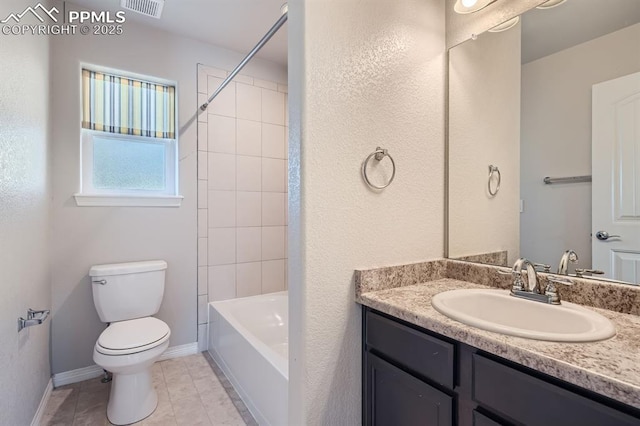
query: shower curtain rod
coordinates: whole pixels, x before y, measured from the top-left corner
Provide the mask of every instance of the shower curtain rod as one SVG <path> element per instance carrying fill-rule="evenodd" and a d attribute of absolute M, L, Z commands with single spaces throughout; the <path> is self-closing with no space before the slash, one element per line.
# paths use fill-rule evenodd
<path fill-rule="evenodd" d="M 283 11 L 282 15 L 273 26 L 240 63 L 220 85 L 204 104 L 200 106 L 201 111 L 205 111 L 211 102 L 231 81 L 239 72 L 253 57 L 271 38 L 282 26 L 288 20 L 288 9 L 286 4 L 282 8 Z"/>

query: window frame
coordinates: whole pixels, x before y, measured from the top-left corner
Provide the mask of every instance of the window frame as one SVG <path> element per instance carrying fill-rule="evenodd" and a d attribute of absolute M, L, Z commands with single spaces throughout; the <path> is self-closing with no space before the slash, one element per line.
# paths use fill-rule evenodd
<path fill-rule="evenodd" d="M 86 69 L 154 83 L 173 86 L 175 90 L 174 106 L 175 114 L 175 138 L 172 139 L 114 133 L 96 130 L 87 129 L 80 126 L 80 189 L 74 196 L 77 206 L 84 206 L 173 207 L 180 207 L 183 197 L 179 195 L 179 166 L 178 101 L 178 83 L 151 77 L 81 63 L 80 72 L 80 105 L 83 94 L 82 89 L 82 69 Z M 125 140 L 165 145 L 165 190 L 105 189 L 95 188 L 93 184 L 93 144 L 95 136 L 104 139 Z"/>

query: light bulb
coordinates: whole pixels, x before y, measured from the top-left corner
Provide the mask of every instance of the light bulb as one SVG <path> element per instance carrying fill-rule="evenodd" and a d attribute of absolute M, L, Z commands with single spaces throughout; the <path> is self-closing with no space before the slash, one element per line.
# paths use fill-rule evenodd
<path fill-rule="evenodd" d="M 463 6 L 468 8 L 474 6 L 477 2 L 479 0 L 462 0 L 462 4 Z"/>

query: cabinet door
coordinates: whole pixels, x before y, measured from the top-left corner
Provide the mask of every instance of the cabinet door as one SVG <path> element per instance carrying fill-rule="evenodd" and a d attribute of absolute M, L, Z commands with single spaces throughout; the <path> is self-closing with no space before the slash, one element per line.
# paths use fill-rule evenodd
<path fill-rule="evenodd" d="M 364 425 L 371 426 L 452 426 L 453 398 L 370 353 L 366 351 L 365 355 L 366 369 L 366 375 Z"/>

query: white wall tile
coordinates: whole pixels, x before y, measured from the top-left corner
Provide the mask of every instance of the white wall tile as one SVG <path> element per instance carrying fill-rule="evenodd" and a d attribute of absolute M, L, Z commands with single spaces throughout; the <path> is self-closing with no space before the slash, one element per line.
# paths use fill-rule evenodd
<path fill-rule="evenodd" d="M 208 112 L 206 111 L 202 111 L 201 112 L 200 107 L 203 103 L 207 101 L 208 97 L 206 94 L 202 93 L 198 93 L 198 107 L 197 111 L 198 117 L 198 122 L 202 122 L 206 123 L 208 118 Z"/>
<path fill-rule="evenodd" d="M 263 89 L 254 86 L 238 83 L 236 91 L 237 105 L 237 118 L 257 121 L 261 121 L 261 92 Z"/>
<path fill-rule="evenodd" d="M 272 193 L 266 192 L 262 194 L 262 226 L 285 226 L 285 210 L 286 194 L 282 193 Z"/>
<path fill-rule="evenodd" d="M 259 157 L 237 156 L 237 191 L 261 191 L 261 160 Z"/>
<path fill-rule="evenodd" d="M 212 114 L 221 115 L 231 117 L 235 117 L 236 107 L 236 100 L 235 96 L 236 86 L 236 82 L 231 82 L 220 92 L 207 108 L 207 113 Z M 208 95 L 204 98 L 208 98 L 218 87 L 222 83 L 223 79 L 209 76 L 208 81 Z"/>
<path fill-rule="evenodd" d="M 203 151 L 197 151 L 197 159 L 198 163 L 197 168 L 197 178 L 200 180 L 208 180 L 208 156 L 207 152 Z"/>
<path fill-rule="evenodd" d="M 207 80 L 208 76 L 205 70 L 200 66 L 198 66 L 198 70 L 197 89 L 198 93 L 206 94 L 206 93 L 208 89 L 207 84 Z"/>
<path fill-rule="evenodd" d="M 208 300 L 207 295 L 201 295 L 199 296 L 198 297 L 198 324 L 206 324 L 208 319 Z"/>
<path fill-rule="evenodd" d="M 206 238 L 198 238 L 198 266 L 206 266 L 208 262 L 208 239 Z"/>
<path fill-rule="evenodd" d="M 200 209 L 205 208 L 205 210 L 208 206 L 208 181 L 206 180 L 198 180 L 198 198 L 197 207 Z"/>
<path fill-rule="evenodd" d="M 201 352 L 206 351 L 208 348 L 208 324 L 201 324 L 199 325 L 198 326 L 198 351 Z M 207 308 L 208 310 L 208 305 Z"/>
<path fill-rule="evenodd" d="M 224 190 L 236 190 L 236 164 L 234 155 L 215 153 L 208 153 L 208 175 L 209 189 Z"/>
<path fill-rule="evenodd" d="M 198 209 L 197 226 L 197 232 L 199 238 L 206 238 L 208 235 L 208 222 L 207 209 Z"/>
<path fill-rule="evenodd" d="M 285 259 L 285 290 L 287 290 L 289 289 L 288 276 L 288 259 Z"/>
<path fill-rule="evenodd" d="M 200 69 L 203 70 L 206 75 L 220 78 L 224 79 L 228 74 L 228 72 L 224 70 L 217 68 L 204 65 L 199 65 Z"/>
<path fill-rule="evenodd" d="M 273 192 L 285 192 L 285 169 L 286 161 L 278 159 L 262 158 L 262 191 Z"/>
<path fill-rule="evenodd" d="M 216 115 L 210 115 L 208 122 L 208 150 L 211 152 L 235 154 L 236 148 L 236 127 L 235 118 Z"/>
<path fill-rule="evenodd" d="M 288 150 L 289 152 L 289 127 L 286 127 L 285 125 L 285 139 L 284 154 L 284 158 L 287 159 L 288 159 L 289 155 Z"/>
<path fill-rule="evenodd" d="M 289 119 L 288 94 L 285 94 L 285 126 L 289 127 Z"/>
<path fill-rule="evenodd" d="M 208 266 L 198 266 L 198 295 L 208 294 Z"/>
<path fill-rule="evenodd" d="M 202 122 L 198 122 L 198 130 L 197 139 L 198 137 L 197 146 L 199 151 L 208 151 L 208 123 Z"/>
<path fill-rule="evenodd" d="M 236 264 L 236 297 L 246 297 L 261 294 L 261 262 L 255 262 L 251 263 Z"/>
<path fill-rule="evenodd" d="M 236 195 L 235 191 L 221 191 L 211 190 L 208 195 L 208 200 L 209 204 L 208 209 L 208 228 L 223 228 L 236 226 Z"/>
<path fill-rule="evenodd" d="M 254 78 L 251 77 L 246 75 L 240 74 L 239 74 L 234 77 L 234 81 L 245 84 L 252 85 L 254 84 Z"/>
<path fill-rule="evenodd" d="M 266 261 L 262 262 L 262 294 L 283 291 L 285 288 L 285 260 L 273 260 L 271 261 Z"/>
<path fill-rule="evenodd" d="M 288 93 L 288 87 L 289 86 L 285 85 L 278 84 L 278 91 L 284 93 Z"/>
<path fill-rule="evenodd" d="M 261 192 L 250 192 L 238 191 L 236 194 L 236 222 L 238 227 L 261 226 L 262 222 L 261 216 L 262 194 Z"/>
<path fill-rule="evenodd" d="M 287 193 L 288 193 L 288 160 L 285 160 L 283 163 L 283 171 L 284 183 L 283 181 L 284 188 L 284 192 Z"/>
<path fill-rule="evenodd" d="M 284 93 L 279 92 L 267 89 L 262 89 L 262 122 L 281 125 L 285 125 L 285 97 Z"/>
<path fill-rule="evenodd" d="M 289 212 L 288 193 L 285 193 L 285 225 L 288 225 L 289 219 Z"/>
<path fill-rule="evenodd" d="M 283 259 L 285 256 L 285 234 L 284 227 L 262 227 L 262 260 L 266 260 Z"/>
<path fill-rule="evenodd" d="M 237 250 L 236 261 L 239 263 L 261 261 L 261 242 L 262 236 L 260 227 L 239 227 L 237 230 Z"/>
<path fill-rule="evenodd" d="M 262 156 L 265 157 L 284 159 L 285 157 L 284 149 L 285 145 L 285 130 L 284 126 L 262 123 Z"/>
<path fill-rule="evenodd" d="M 258 87 L 264 88 L 272 90 L 276 90 L 278 89 L 278 85 L 277 83 L 264 80 L 261 80 L 256 78 L 255 80 L 254 78 L 254 85 Z"/>
<path fill-rule="evenodd" d="M 241 155 L 260 156 L 261 154 L 261 122 L 239 119 L 238 119 L 236 121 L 237 128 L 236 145 L 236 153 Z"/>
<path fill-rule="evenodd" d="M 208 264 L 211 266 L 217 265 L 232 264 L 236 262 L 236 235 L 235 228 L 210 228 L 208 235 Z"/>
<path fill-rule="evenodd" d="M 214 266 L 208 267 L 208 294 L 210 302 L 236 298 L 236 265 L 234 264 L 227 265 Z"/>

